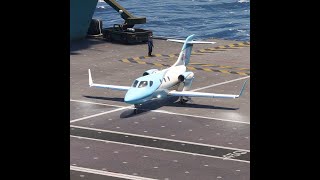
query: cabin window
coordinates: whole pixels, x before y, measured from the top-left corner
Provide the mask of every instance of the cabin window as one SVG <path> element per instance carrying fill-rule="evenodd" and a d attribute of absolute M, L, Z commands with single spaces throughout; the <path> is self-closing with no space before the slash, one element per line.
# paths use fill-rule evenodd
<path fill-rule="evenodd" d="M 170 80 L 169 75 L 168 77 L 167 77 L 170 82 Z"/>
<path fill-rule="evenodd" d="M 146 81 L 141 81 L 138 87 L 139 88 L 140 88 L 144 87 L 148 85 L 148 82 Z"/>
<path fill-rule="evenodd" d="M 150 81 L 150 88 L 152 86 L 153 82 L 154 81 Z"/>
<path fill-rule="evenodd" d="M 165 78 L 163 78 L 164 82 L 166 82 Z"/>
<path fill-rule="evenodd" d="M 136 85 L 137 85 L 139 81 L 137 80 L 135 80 L 132 86 L 132 87 L 136 87 Z"/>

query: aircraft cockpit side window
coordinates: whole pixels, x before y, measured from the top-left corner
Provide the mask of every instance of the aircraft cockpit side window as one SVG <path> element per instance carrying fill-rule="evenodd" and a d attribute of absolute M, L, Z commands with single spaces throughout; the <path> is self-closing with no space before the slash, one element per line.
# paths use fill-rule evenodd
<path fill-rule="evenodd" d="M 167 79 L 163 78 L 164 82 L 166 82 L 166 80 Z"/>
<path fill-rule="evenodd" d="M 135 80 L 132 86 L 132 87 L 136 87 L 136 85 L 137 85 L 139 81 L 137 80 Z"/>
<path fill-rule="evenodd" d="M 144 87 L 148 85 L 148 82 L 146 81 L 141 81 L 139 84 L 138 88 L 140 88 Z"/>
<path fill-rule="evenodd" d="M 150 88 L 152 86 L 153 82 L 154 81 L 150 81 Z"/>

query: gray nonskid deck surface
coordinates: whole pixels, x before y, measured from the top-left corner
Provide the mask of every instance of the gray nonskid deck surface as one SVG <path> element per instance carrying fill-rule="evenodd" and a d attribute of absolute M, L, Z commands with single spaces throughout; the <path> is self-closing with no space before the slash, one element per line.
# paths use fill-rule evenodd
<path fill-rule="evenodd" d="M 250 155 L 249 157 L 250 152 L 220 147 L 214 147 L 202 145 L 193 144 L 189 143 L 182 143 L 168 140 L 164 140 L 155 138 L 149 138 L 136 136 L 111 132 L 103 132 L 95 130 L 89 129 L 85 129 L 77 127 L 71 127 L 70 130 L 72 136 L 84 137 L 93 139 L 110 141 L 142 146 L 158 148 L 171 150 L 190 153 L 195 153 L 203 155 L 213 156 L 227 159 L 228 157 L 226 155 L 236 152 L 237 156 L 233 157 L 232 159 L 242 160 L 246 161 L 250 161 Z"/>
<path fill-rule="evenodd" d="M 114 44 L 93 39 L 85 40 L 71 43 L 70 58 L 70 150 L 70 179 L 161 179 L 165 180 L 180 179 L 211 179 L 246 180 L 250 179 L 250 79 L 242 96 L 238 99 L 221 99 L 193 98 L 192 102 L 182 105 L 176 102 L 177 98 L 169 98 L 147 103 L 138 114 L 133 113 L 132 106 L 122 102 L 125 92 L 91 88 L 88 85 L 88 69 L 90 69 L 95 83 L 130 86 L 134 79 L 142 75 L 144 71 L 155 68 L 162 69 L 174 63 L 176 59 L 174 55 L 180 52 L 182 44 L 156 39 L 154 41 L 154 57 L 147 57 L 147 44 L 131 45 Z M 218 43 L 211 45 L 194 45 L 193 49 L 196 53 L 191 56 L 190 65 L 196 68 L 189 70 L 194 72 L 195 78 L 192 85 L 192 89 L 199 92 L 237 94 L 245 80 L 249 78 L 246 74 L 250 73 L 250 46 L 242 43 L 241 47 L 229 48 L 225 45 L 237 46 L 242 42 L 214 39 L 209 39 Z"/>

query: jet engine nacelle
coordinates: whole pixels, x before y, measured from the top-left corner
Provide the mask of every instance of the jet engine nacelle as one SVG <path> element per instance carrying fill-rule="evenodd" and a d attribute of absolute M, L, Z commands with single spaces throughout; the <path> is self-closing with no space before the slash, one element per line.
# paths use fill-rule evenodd
<path fill-rule="evenodd" d="M 156 72 L 160 70 L 157 69 L 151 69 L 146 71 L 143 73 L 143 77 L 144 76 L 155 73 Z"/>
<path fill-rule="evenodd" d="M 192 72 L 186 72 L 178 76 L 179 83 L 180 82 L 186 82 L 184 81 L 189 80 L 193 79 L 194 75 L 194 73 Z"/>

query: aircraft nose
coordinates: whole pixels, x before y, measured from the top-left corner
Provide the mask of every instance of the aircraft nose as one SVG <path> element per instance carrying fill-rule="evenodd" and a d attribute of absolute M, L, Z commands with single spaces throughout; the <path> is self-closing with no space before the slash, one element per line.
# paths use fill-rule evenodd
<path fill-rule="evenodd" d="M 135 104 L 138 98 L 139 99 L 139 97 L 137 97 L 137 96 L 133 89 L 129 89 L 124 98 L 124 101 L 129 104 Z"/>
<path fill-rule="evenodd" d="M 146 91 L 142 89 L 132 88 L 133 89 L 129 89 L 126 94 L 124 98 L 124 101 L 129 104 L 138 104 L 144 102 L 144 98 L 145 98 L 151 95 L 152 93 L 148 91 Z"/>
<path fill-rule="evenodd" d="M 135 98 L 126 94 L 124 100 L 126 103 L 132 104 L 131 101 L 132 103 L 135 99 Z"/>

